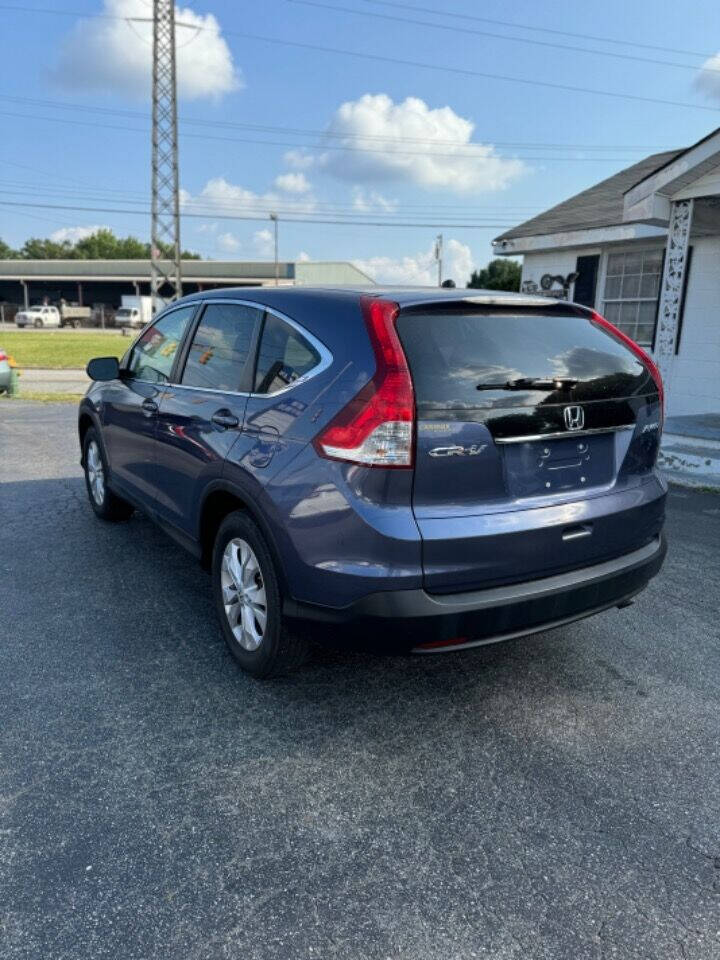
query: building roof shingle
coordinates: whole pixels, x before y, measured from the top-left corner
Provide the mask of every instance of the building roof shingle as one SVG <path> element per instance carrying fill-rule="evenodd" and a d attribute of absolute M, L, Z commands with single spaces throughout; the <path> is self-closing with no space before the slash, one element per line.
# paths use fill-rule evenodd
<path fill-rule="evenodd" d="M 495 242 L 522 237 L 543 235 L 615 225 L 623 222 L 623 194 L 640 181 L 685 152 L 684 148 L 652 155 L 610 177 L 498 236 Z"/>

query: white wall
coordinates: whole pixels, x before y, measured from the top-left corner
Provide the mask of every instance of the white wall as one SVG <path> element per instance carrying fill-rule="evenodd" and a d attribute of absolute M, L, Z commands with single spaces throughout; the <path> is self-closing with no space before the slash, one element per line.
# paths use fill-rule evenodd
<path fill-rule="evenodd" d="M 522 271 L 522 281 L 530 280 L 535 282 L 540 288 L 540 278 L 545 274 L 566 276 L 570 273 L 575 271 L 577 256 L 597 254 L 602 252 L 600 247 L 588 247 L 568 250 L 556 250 L 552 251 L 526 254 L 524 255 Z M 573 286 L 569 292 L 571 300 L 573 296 Z"/>
<path fill-rule="evenodd" d="M 692 239 L 693 253 L 686 297 L 679 353 L 674 359 L 666 385 L 669 415 L 680 415 L 704 413 L 720 413 L 720 238 Z"/>

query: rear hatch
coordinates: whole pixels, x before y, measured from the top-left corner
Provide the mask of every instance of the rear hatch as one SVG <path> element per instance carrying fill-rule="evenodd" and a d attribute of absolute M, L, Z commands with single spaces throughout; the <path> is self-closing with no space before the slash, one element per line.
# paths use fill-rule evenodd
<path fill-rule="evenodd" d="M 444 594 L 540 577 L 607 559 L 640 547 L 658 533 L 662 520 L 662 498 L 638 493 L 651 477 L 659 441 L 661 406 L 657 387 L 646 367 L 628 347 L 566 303 L 532 307 L 447 302 L 404 308 L 398 316 L 397 329 L 411 369 L 417 405 L 417 433 L 413 509 L 422 534 L 425 589 Z"/>

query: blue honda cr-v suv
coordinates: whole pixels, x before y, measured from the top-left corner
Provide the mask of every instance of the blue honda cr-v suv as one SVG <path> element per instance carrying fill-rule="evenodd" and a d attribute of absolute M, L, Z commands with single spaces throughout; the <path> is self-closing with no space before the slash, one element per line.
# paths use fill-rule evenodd
<path fill-rule="evenodd" d="M 284 671 L 301 660 L 309 631 L 327 625 L 343 638 L 357 631 L 420 651 L 445 650 L 524 635 L 628 603 L 660 568 L 665 550 L 662 534 L 666 487 L 655 468 L 663 415 L 662 382 L 653 361 L 620 331 L 589 309 L 543 298 L 457 290 L 362 291 L 258 288 L 201 293 L 172 304 L 144 329 L 122 360 L 99 358 L 87 365 L 93 382 L 79 408 L 79 434 L 90 502 L 99 518 L 119 521 L 139 507 L 211 568 L 216 607 L 229 648 L 243 667 L 258 677 Z"/>

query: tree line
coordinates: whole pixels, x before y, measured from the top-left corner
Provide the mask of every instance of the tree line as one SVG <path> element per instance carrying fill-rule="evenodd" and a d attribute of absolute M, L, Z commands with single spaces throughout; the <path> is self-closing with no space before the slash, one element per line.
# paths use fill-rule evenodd
<path fill-rule="evenodd" d="M 149 259 L 151 255 L 151 247 L 149 242 L 144 242 L 132 236 L 118 238 L 110 229 L 99 229 L 93 233 L 76 241 L 32 237 L 27 240 L 20 249 L 14 249 L 0 239 L 0 259 L 50 260 L 65 259 L 77 260 L 84 259 L 130 259 Z M 160 243 L 159 248 L 163 257 L 170 257 L 172 252 L 170 246 Z M 197 260 L 201 259 L 199 254 L 184 250 L 181 258 Z"/>

